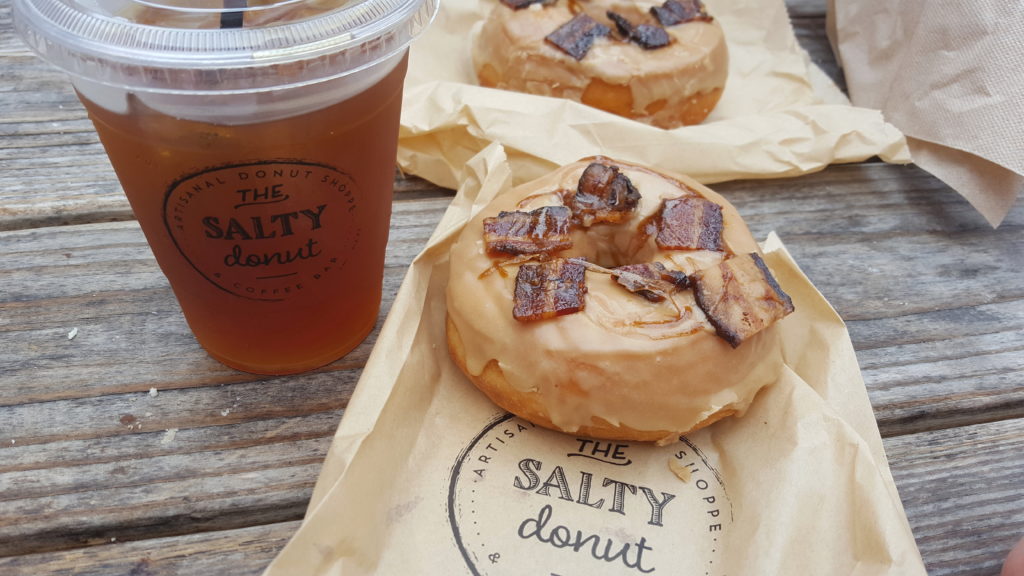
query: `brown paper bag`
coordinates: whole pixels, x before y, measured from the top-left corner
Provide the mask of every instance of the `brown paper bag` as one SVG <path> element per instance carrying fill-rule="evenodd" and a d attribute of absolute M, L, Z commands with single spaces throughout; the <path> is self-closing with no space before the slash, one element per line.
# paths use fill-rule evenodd
<path fill-rule="evenodd" d="M 841 60 L 852 100 L 858 105 L 878 109 L 906 134 L 913 161 L 960 192 L 994 226 L 998 226 L 1024 189 L 1024 120 L 1019 112 L 1024 106 L 1024 4 L 999 0 L 930 3 L 923 0 L 884 1 L 878 0 L 829 0 L 830 34 L 837 55 Z"/>
<path fill-rule="evenodd" d="M 875 156 L 892 163 L 910 162 L 904 137 L 875 110 L 853 107 L 829 79 L 813 65 L 796 40 L 783 0 L 706 0 L 707 7 L 724 29 L 730 56 L 730 73 L 721 101 L 704 124 L 670 130 L 659 129 L 566 100 L 479 87 L 471 65 L 470 35 L 498 0 L 445 0 L 435 21 L 411 51 L 398 151 L 401 169 L 448 188 L 459 188 L 461 171 L 466 162 L 491 142 L 502 143 L 515 170 L 515 183 L 530 180 L 580 158 L 599 154 L 689 175 L 705 183 L 732 179 L 794 176 L 818 170 L 830 164 L 859 161 Z M 638 0 L 658 5 L 662 0 Z"/>
<path fill-rule="evenodd" d="M 445 342 L 445 292 L 449 249 L 466 219 L 511 185 L 512 172 L 502 147 L 493 143 L 468 163 L 466 181 L 424 251 L 412 265 L 334 439 L 303 525 L 265 574 L 504 575 L 704 574 L 709 575 L 911 575 L 925 572 L 888 467 L 871 408 L 845 326 L 772 235 L 764 245 L 767 261 L 798 310 L 782 322 L 786 371 L 779 381 L 761 392 L 743 418 L 728 418 L 668 446 L 590 440 L 545 430 L 503 413 L 469 383 L 449 358 Z"/>

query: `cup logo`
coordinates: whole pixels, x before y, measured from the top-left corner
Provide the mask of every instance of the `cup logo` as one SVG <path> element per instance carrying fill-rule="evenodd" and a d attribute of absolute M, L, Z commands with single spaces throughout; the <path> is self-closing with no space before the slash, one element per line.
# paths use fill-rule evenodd
<path fill-rule="evenodd" d="M 243 298 L 265 301 L 282 301 L 313 288 L 321 279 L 336 277 L 359 242 L 360 232 L 354 180 L 347 174 L 329 165 L 291 160 L 226 165 L 207 169 L 183 177 L 169 187 L 164 201 L 164 221 L 171 238 L 181 254 L 200 275 L 223 290 Z"/>
<path fill-rule="evenodd" d="M 682 436 L 679 444 L 663 447 L 651 445 L 579 438 L 544 429 L 509 414 L 488 425 L 458 457 L 449 483 L 449 521 L 462 556 L 474 576 L 500 576 L 530 573 L 558 576 L 649 574 L 685 574 L 720 576 L 722 542 L 732 522 L 732 508 L 720 475 L 694 443 Z"/>

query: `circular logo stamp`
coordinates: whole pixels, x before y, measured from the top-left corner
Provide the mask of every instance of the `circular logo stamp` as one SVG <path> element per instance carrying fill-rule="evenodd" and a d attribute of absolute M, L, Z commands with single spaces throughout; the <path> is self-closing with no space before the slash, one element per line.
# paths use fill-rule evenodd
<path fill-rule="evenodd" d="M 448 516 L 457 545 L 472 574 L 482 576 L 537 574 L 556 576 L 589 576 L 636 574 L 679 574 L 720 576 L 720 543 L 732 522 L 732 509 L 722 478 L 699 447 L 683 436 L 679 443 L 668 447 L 580 438 L 543 429 L 509 414 L 490 423 L 467 447 L 454 465 L 449 485 Z"/>
<path fill-rule="evenodd" d="M 175 246 L 192 267 L 207 280 L 223 290 L 243 298 L 268 301 L 280 301 L 296 295 L 323 278 L 337 275 L 359 243 L 360 227 L 355 196 L 356 184 L 349 175 L 328 165 L 291 160 L 234 164 L 210 168 L 183 177 L 170 186 L 164 200 L 164 222 Z"/>

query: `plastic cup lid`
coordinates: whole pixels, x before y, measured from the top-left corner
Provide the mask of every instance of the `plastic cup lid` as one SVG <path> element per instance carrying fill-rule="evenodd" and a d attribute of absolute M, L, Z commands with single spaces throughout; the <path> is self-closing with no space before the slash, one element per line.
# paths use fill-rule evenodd
<path fill-rule="evenodd" d="M 426 28 L 438 9 L 438 0 L 193 0 L 13 0 L 14 25 L 29 46 L 43 58 L 74 76 L 131 90 L 162 92 L 248 92 L 321 82 L 369 67 L 398 53 Z"/>

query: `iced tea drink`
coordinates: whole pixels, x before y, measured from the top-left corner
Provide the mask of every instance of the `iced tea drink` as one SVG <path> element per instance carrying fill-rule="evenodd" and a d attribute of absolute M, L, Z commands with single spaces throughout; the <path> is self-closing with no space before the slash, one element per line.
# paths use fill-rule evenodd
<path fill-rule="evenodd" d="M 279 374 L 299 372 L 327 364 L 347 353 L 364 339 L 376 323 L 381 297 L 385 247 L 387 242 L 403 82 L 407 64 L 405 43 L 394 49 L 384 42 L 364 44 L 340 60 L 317 52 L 308 61 L 284 60 L 247 83 L 244 66 L 188 73 L 176 62 L 159 69 L 146 62 L 139 63 L 143 74 L 121 70 L 120 84 L 75 77 L 74 83 L 159 264 L 172 287 L 192 331 L 211 356 L 232 367 L 256 373 Z M 167 86 L 124 86 L 131 82 L 151 82 L 154 75 Z M 214 33 L 236 33 L 240 30 L 205 30 Z M 318 13 L 328 3 L 317 1 Z"/>
<path fill-rule="evenodd" d="M 331 362 L 355 347 L 372 330 L 380 304 L 385 245 L 387 240 L 405 59 L 382 80 L 358 95 L 320 110 L 268 122 L 227 126 L 172 118 L 132 98 L 127 113 L 114 113 L 83 98 L 128 199 L 196 337 L 215 359 L 242 370 L 276 373 L 305 370 Z"/>

